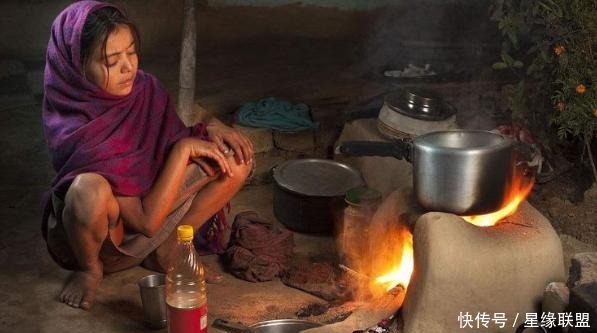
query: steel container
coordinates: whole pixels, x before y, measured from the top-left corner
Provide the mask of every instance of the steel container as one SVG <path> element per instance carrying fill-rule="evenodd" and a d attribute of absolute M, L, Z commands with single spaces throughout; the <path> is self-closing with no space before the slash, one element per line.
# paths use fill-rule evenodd
<path fill-rule="evenodd" d="M 374 156 L 391 156 L 401 159 L 403 158 L 413 163 L 413 189 L 418 202 L 425 210 L 448 212 L 460 215 L 476 215 L 489 213 L 497 210 L 503 206 L 512 186 L 515 164 L 515 155 L 512 141 L 503 135 L 487 131 L 471 130 L 434 131 L 417 137 L 412 140 L 402 139 L 391 142 L 352 141 L 342 143 L 336 148 L 336 152 L 349 155 Z"/>

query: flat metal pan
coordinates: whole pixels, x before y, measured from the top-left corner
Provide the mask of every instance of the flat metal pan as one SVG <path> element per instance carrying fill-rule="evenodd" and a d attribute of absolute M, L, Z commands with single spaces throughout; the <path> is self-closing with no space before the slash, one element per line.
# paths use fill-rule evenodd
<path fill-rule="evenodd" d="M 331 160 L 311 158 L 304 159 L 291 160 L 281 164 L 274 169 L 273 176 L 277 184 L 284 189 L 301 195 L 319 197 L 330 197 L 343 196 L 348 189 L 364 184 L 359 171 L 345 164 Z"/>

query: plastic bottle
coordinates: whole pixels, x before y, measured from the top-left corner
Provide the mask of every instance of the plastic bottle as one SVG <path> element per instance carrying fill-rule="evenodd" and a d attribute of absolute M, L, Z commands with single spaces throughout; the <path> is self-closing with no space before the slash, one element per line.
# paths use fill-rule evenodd
<path fill-rule="evenodd" d="M 168 319 L 168 333 L 207 333 L 207 297 L 205 280 L 204 275 L 204 269 L 194 248 L 192 240 L 193 238 L 193 230 L 192 226 L 186 225 L 180 225 L 177 229 L 177 248 L 176 248 L 166 274 L 166 299 Z"/>

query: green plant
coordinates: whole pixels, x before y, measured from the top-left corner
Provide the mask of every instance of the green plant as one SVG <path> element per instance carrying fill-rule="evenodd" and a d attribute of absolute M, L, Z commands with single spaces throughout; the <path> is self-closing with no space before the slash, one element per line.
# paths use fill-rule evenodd
<path fill-rule="evenodd" d="M 545 129 L 545 122 L 556 125 L 558 137 L 562 139 L 570 136 L 580 138 L 587 149 L 594 177 L 597 182 L 597 172 L 590 144 L 597 136 L 597 82 L 595 66 L 597 61 L 597 0 L 496 0 L 492 8 L 500 31 L 504 38 L 502 45 L 500 60 L 491 66 L 497 70 L 509 70 L 518 77 L 518 83 L 508 87 L 511 91 L 510 106 L 514 120 L 533 125 L 536 131 L 540 125 Z"/>

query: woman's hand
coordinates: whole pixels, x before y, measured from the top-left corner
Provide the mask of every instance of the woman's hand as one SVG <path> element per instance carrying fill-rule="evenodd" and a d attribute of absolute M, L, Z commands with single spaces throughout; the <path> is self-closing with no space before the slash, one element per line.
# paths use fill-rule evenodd
<path fill-rule="evenodd" d="M 210 140 L 215 143 L 224 154 L 228 154 L 231 148 L 234 153 L 237 163 L 242 164 L 248 164 L 252 162 L 253 156 L 253 146 L 250 140 L 243 134 L 239 131 L 224 124 L 214 117 L 208 124 L 206 129 Z"/>
<path fill-rule="evenodd" d="M 221 171 L 229 176 L 233 176 L 232 171 L 227 159 L 221 151 L 216 143 L 190 137 L 179 140 L 180 149 L 187 149 L 189 158 L 203 167 L 207 165 L 212 166 L 208 163 L 204 163 L 206 158 L 215 162 Z M 207 174 L 213 173 L 213 170 L 205 170 Z"/>

